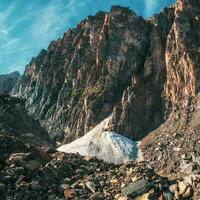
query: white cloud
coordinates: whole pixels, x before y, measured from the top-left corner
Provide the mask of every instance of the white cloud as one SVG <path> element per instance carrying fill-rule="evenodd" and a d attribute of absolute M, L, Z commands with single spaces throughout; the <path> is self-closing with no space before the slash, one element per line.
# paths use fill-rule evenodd
<path fill-rule="evenodd" d="M 68 26 L 70 22 L 69 21 L 71 18 L 76 16 L 80 14 L 81 9 L 83 9 L 87 2 L 87 0 L 83 1 L 69 0 L 66 4 L 66 1 L 62 0 L 58 0 L 56 1 L 51 1 L 48 5 L 41 9 L 38 14 L 36 15 L 41 16 L 36 18 L 31 29 L 31 32 L 34 38 L 38 41 L 38 39 L 41 43 L 45 43 L 48 41 L 55 39 L 56 35 L 62 32 L 64 28 Z"/>
<path fill-rule="evenodd" d="M 22 13 L 15 18 L 13 15 L 17 9 L 21 9 L 21 5 L 19 1 L 14 2 L 16 3 L 8 4 L 7 9 L 1 10 L 0 15 L 0 57 L 0 67 L 2 66 L 9 71 L 13 71 L 17 70 L 21 71 L 31 58 L 38 50 L 42 48 L 46 48 L 50 41 L 62 35 L 65 29 L 69 27 L 71 19 L 81 14 L 81 10 L 84 9 L 89 0 L 80 1 L 74 0 L 52 0 L 45 4 L 41 4 L 37 0 L 28 4 L 24 5 Z M 21 31 L 21 35 L 17 35 L 16 33 L 19 28 L 21 24 L 26 24 Z"/>

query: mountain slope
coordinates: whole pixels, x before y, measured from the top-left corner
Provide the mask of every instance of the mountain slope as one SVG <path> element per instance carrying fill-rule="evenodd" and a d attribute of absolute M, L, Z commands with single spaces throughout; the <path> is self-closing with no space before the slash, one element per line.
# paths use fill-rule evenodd
<path fill-rule="evenodd" d="M 9 93 L 17 82 L 20 76 L 19 72 L 15 72 L 5 75 L 0 75 L 0 94 L 7 93 Z"/>
<path fill-rule="evenodd" d="M 4 160 L 12 153 L 18 153 L 27 152 L 28 150 L 36 148 L 36 146 L 45 145 L 50 144 L 49 139 L 47 134 L 41 127 L 38 121 L 36 121 L 30 116 L 28 114 L 25 108 L 24 102 L 20 99 L 11 97 L 8 95 L 1 95 L 0 98 L 0 161 Z"/>

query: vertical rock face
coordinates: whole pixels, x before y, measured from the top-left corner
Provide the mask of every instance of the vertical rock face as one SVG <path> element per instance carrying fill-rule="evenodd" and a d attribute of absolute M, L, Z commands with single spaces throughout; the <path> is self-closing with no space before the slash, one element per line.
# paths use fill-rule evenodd
<path fill-rule="evenodd" d="M 19 72 L 15 72 L 5 75 L 0 75 L 0 94 L 7 93 L 9 93 L 17 82 L 20 76 Z"/>
<path fill-rule="evenodd" d="M 194 96 L 199 92 L 199 86 L 200 54 L 200 0 L 178 0 L 175 5 L 175 15 L 173 24 L 170 32 L 167 38 L 166 52 L 165 56 L 167 69 L 167 81 L 165 87 L 165 93 L 166 97 L 172 104 L 176 104 L 178 101 L 186 99 L 189 97 Z"/>
<path fill-rule="evenodd" d="M 166 39 L 171 27 L 173 19 L 174 13 L 174 8 L 166 9 L 162 13 L 158 15 L 153 17 L 149 22 L 151 25 L 151 30 L 149 34 L 149 46 L 144 60 L 143 65 L 138 72 L 132 75 L 131 84 L 125 89 L 119 104 L 115 106 L 113 113 L 113 118 L 111 124 L 111 129 L 117 132 L 125 134 L 127 136 L 137 140 L 142 138 L 144 136 L 149 132 L 157 127 L 162 123 L 164 115 L 164 106 L 162 96 L 165 80 L 166 82 L 166 68 L 165 57 Z"/>
<path fill-rule="evenodd" d="M 121 133 L 133 139 L 140 139 L 150 131 L 159 126 L 164 119 L 164 114 L 169 105 L 173 105 L 186 96 L 196 95 L 198 91 L 199 50 L 199 7 L 199 0 L 179 0 L 174 6 L 164 9 L 161 13 L 146 21 L 141 17 L 136 16 L 134 12 L 126 8 L 114 6 L 109 13 L 99 12 L 94 17 L 90 16 L 81 22 L 77 27 L 66 32 L 62 38 L 52 42 L 46 50 L 42 50 L 40 54 L 27 65 L 25 72 L 18 83 L 12 91 L 13 94 L 27 99 L 26 105 L 30 113 L 35 114 L 40 120 L 53 138 L 65 138 L 68 142 L 83 135 L 112 113 L 112 118 L 109 124 L 109 130 Z"/>

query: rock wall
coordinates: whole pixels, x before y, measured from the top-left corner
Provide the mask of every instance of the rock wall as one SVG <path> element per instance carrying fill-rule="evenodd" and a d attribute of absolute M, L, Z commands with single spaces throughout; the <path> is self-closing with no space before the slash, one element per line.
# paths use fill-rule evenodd
<path fill-rule="evenodd" d="M 192 0 L 178 0 L 175 5 L 175 15 L 173 24 L 170 32 L 167 38 L 167 41 L 165 57 L 167 69 L 167 81 L 165 87 L 165 91 L 164 95 L 166 96 L 167 100 L 171 102 L 172 104 L 176 104 L 182 100 L 188 100 L 188 97 L 196 96 L 199 91 L 199 85 L 200 53 L 200 1 L 198 0 L 190 1 Z"/>

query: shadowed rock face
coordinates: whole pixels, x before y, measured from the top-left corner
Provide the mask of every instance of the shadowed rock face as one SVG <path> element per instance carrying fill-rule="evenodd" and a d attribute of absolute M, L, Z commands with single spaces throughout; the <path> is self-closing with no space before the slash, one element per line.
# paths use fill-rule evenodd
<path fill-rule="evenodd" d="M 161 13 L 146 21 L 142 17 L 138 17 L 133 11 L 117 6 L 113 7 L 109 13 L 99 12 L 93 17 L 89 17 L 81 22 L 77 27 L 66 32 L 62 38 L 52 42 L 46 50 L 42 50 L 40 54 L 27 65 L 25 72 L 18 83 L 12 91 L 13 94 L 27 99 L 26 105 L 30 113 L 35 114 L 39 118 L 50 134 L 52 138 L 62 139 L 64 137 L 69 141 L 79 138 L 112 113 L 109 130 L 124 134 L 128 137 L 136 140 L 140 139 L 163 122 L 165 112 L 183 96 L 195 95 L 198 90 L 198 83 L 199 43 L 199 0 L 190 1 L 179 0 L 174 6 L 164 9 Z"/>
<path fill-rule="evenodd" d="M 7 93 L 9 93 L 17 82 L 20 76 L 19 72 L 15 72 L 5 75 L 0 75 L 0 94 Z"/>
<path fill-rule="evenodd" d="M 37 146 L 46 145 L 50 144 L 49 139 L 47 134 L 40 125 L 40 123 L 32 118 L 28 113 L 25 108 L 24 101 L 18 98 L 11 97 L 8 95 L 0 95 L 0 163 L 5 161 L 6 158 L 12 153 L 18 153 L 25 152 L 32 149 L 36 148 Z"/>
<path fill-rule="evenodd" d="M 18 98 L 11 97 L 8 95 L 0 95 L 0 134 L 6 131 L 6 132 L 10 133 L 7 135 L 17 137 L 21 136 L 21 138 L 32 138 L 29 142 L 34 143 L 34 141 L 37 141 L 38 143 L 43 142 L 42 139 L 48 141 L 48 138 L 46 133 L 41 127 L 39 122 L 33 119 L 33 117 L 29 116 L 27 110 L 25 109 L 25 105 L 24 101 Z M 22 142 L 26 143 L 26 141 L 22 140 Z"/>

